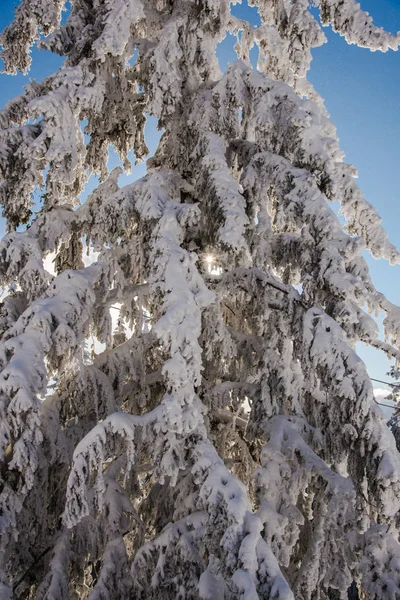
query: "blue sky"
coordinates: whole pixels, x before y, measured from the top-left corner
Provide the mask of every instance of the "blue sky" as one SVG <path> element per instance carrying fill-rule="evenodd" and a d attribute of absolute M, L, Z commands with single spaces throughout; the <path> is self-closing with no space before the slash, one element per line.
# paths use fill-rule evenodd
<path fill-rule="evenodd" d="M 367 199 L 377 208 L 392 242 L 400 248 L 400 190 L 398 173 L 400 169 L 400 52 L 372 53 L 367 50 L 347 45 L 344 39 L 329 29 L 324 29 L 329 42 L 312 53 L 314 58 L 309 78 L 324 98 L 332 119 L 337 127 L 342 147 L 346 154 L 346 160 L 356 166 L 359 172 L 359 184 Z M 60 58 L 43 51 L 39 52 L 34 51 L 32 69 L 28 76 L 12 76 L 0 75 L 0 106 L 22 91 L 22 87 L 32 77 L 39 80 L 56 69 L 60 63 Z M 400 266 L 391 267 L 383 261 L 376 261 L 367 257 L 376 287 L 385 293 L 392 302 L 400 305 Z M 375 23 L 393 32 L 400 30 L 400 0 L 360 0 L 361 6 L 374 17 Z M 366 363 L 371 377 L 387 380 L 386 372 L 390 366 L 381 353 L 361 346 L 357 350 Z M 18 0 L 2 0 L 0 10 L 0 31 L 10 22 Z M 219 55 L 222 67 L 235 58 L 232 47 L 234 41 L 228 37 L 220 46 Z M 244 4 L 233 7 L 235 13 L 257 22 L 256 12 Z M 154 150 L 158 137 L 152 121 L 147 127 L 150 149 Z M 145 169 L 143 164 L 134 170 L 135 178 L 143 174 Z"/>

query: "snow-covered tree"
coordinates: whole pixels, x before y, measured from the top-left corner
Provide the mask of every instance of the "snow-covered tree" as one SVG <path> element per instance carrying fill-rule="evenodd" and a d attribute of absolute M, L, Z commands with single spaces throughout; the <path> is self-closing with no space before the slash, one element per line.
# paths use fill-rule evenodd
<path fill-rule="evenodd" d="M 394 402 L 394 408 L 392 416 L 389 420 L 388 425 L 391 429 L 396 440 L 396 446 L 400 452 L 400 368 L 392 368 L 388 374 L 399 381 L 395 383 L 390 384 L 391 388 L 391 392 L 387 395 L 387 399 Z"/>
<path fill-rule="evenodd" d="M 316 600 L 343 598 L 354 579 L 370 600 L 400 599 L 400 457 L 393 437 L 375 403 L 367 370 L 352 348 L 360 340 L 400 361 L 400 311 L 374 288 L 362 252 L 399 264 L 400 255 L 388 240 L 375 211 L 355 184 L 355 169 L 346 164 L 322 100 L 306 77 L 313 49 L 326 41 L 312 5 L 318 7 L 322 25 L 330 25 L 349 42 L 375 50 L 397 49 L 400 39 L 376 27 L 354 0 L 251 0 L 262 20 L 258 28 L 232 16 L 228 0 L 71 0 L 67 22 L 60 24 L 65 0 L 23 0 L 0 40 L 5 72 L 28 71 L 32 44 L 66 57 L 61 69 L 41 82 L 32 82 L 0 112 L 0 199 L 9 228 L 0 245 L 0 275 L 5 294 L 0 311 L 1 598 L 87 599 Z M 129 150 L 139 162 L 148 154 L 144 136 L 146 114 L 156 117 L 163 136 L 143 178 L 121 188 L 117 178 L 130 167 Z M 215 48 L 228 32 L 236 35 L 238 60 L 221 74 Z M 82 204 L 79 198 L 92 174 L 99 176 L 99 185 Z M 123 167 L 107 172 L 109 146 L 119 153 Z M 384 310 L 385 342 L 380 341 L 372 314 Z M 251 69 L 249 53 L 254 44 L 259 49 L 258 70 Z M 32 213 L 32 193 L 42 192 L 42 204 Z M 332 209 L 331 200 L 340 202 L 344 228 Z M 117 327 L 111 319 L 111 306 L 119 308 Z M 83 266 L 86 249 L 96 258 Z M 53 257 L 54 272 L 45 269 Z"/>

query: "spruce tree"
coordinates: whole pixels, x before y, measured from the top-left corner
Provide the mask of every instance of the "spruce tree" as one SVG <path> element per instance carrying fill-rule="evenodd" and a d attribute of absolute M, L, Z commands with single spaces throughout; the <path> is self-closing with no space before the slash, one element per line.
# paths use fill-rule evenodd
<path fill-rule="evenodd" d="M 394 438 L 374 403 L 370 379 L 353 345 L 360 340 L 400 360 L 400 311 L 373 286 L 362 251 L 398 264 L 400 256 L 383 231 L 380 218 L 354 182 L 355 168 L 346 164 L 322 100 L 307 79 L 312 50 L 326 40 L 311 4 L 318 7 L 322 25 L 330 25 L 350 43 L 376 50 L 397 49 L 400 39 L 378 28 L 354 0 L 251 0 L 262 20 L 257 29 L 230 14 L 230 0 L 71 0 L 67 22 L 60 24 L 65 0 L 23 0 L 0 40 L 5 72 L 28 71 L 32 44 L 66 57 L 62 67 L 42 82 L 32 82 L 0 111 L 0 200 L 9 230 L 0 244 L 0 275 L 5 295 L 0 310 L 1 599 L 38 599 L 322 600 L 345 597 L 354 579 L 370 600 L 400 599 L 400 460 Z M 147 114 L 156 117 L 163 136 L 143 178 L 122 187 L 117 180 L 130 168 L 129 150 L 138 162 L 148 155 L 144 134 Z M 237 61 L 221 74 L 215 50 L 228 31 L 237 36 Z M 379 340 L 373 312 L 384 310 L 386 343 Z M 118 151 L 124 168 L 107 169 L 109 146 Z M 84 203 L 79 199 L 93 173 L 100 182 Z M 248 53 L 255 44 L 259 49 L 258 70 L 252 69 Z M 336 217 L 331 201 L 339 201 L 345 225 Z M 113 332 L 111 306 L 119 307 L 118 325 Z M 32 197 L 40 189 L 40 209 L 33 212 Z M 96 258 L 85 267 L 86 249 Z M 48 270 L 49 257 L 54 257 L 54 273 Z"/>

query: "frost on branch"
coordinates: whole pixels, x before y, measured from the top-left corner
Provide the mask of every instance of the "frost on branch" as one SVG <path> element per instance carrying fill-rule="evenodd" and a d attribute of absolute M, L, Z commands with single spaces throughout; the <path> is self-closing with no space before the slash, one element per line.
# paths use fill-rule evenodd
<path fill-rule="evenodd" d="M 352 580 L 373 600 L 398 599 L 400 461 L 394 438 L 374 404 L 370 379 L 352 347 L 361 340 L 400 362 L 400 310 L 374 288 L 362 251 L 398 264 L 400 254 L 389 241 L 376 212 L 357 187 L 354 168 L 345 164 L 335 130 L 320 98 L 307 79 L 312 50 L 326 40 L 308 0 L 252 0 L 262 23 L 257 28 L 231 15 L 228 0 L 193 2 L 182 0 L 73 0 L 65 24 L 58 24 L 63 3 L 50 0 L 23 2 L 1 40 L 6 72 L 28 69 L 31 44 L 65 56 L 63 67 L 40 83 L 32 82 L 0 111 L 0 200 L 9 230 L 0 243 L 0 281 L 3 291 L 0 315 L 1 508 L 0 589 L 4 598 L 53 600 L 122 598 L 208 600 L 328 600 L 345 599 Z M 317 1 L 323 24 L 330 24 L 349 41 L 378 51 L 398 47 L 398 37 L 376 28 L 354 0 Z M 144 133 L 147 113 L 165 130 L 143 178 L 122 186 L 119 178 L 148 153 Z M 215 50 L 228 31 L 236 35 L 238 60 L 221 75 Z M 119 154 L 122 166 L 108 172 L 109 145 Z M 100 178 L 83 203 L 80 197 L 92 173 Z M 372 315 L 384 310 L 384 342 Z M 258 71 L 250 67 L 250 50 L 259 48 Z M 340 202 L 345 228 L 331 208 L 333 200 Z"/>
<path fill-rule="evenodd" d="M 1 56 L 4 62 L 4 69 L 6 73 L 15 74 L 18 70 L 26 73 L 29 69 L 31 63 L 31 59 L 29 55 L 31 47 L 35 41 L 39 38 L 39 29 L 42 34 L 47 35 L 60 25 L 61 17 L 61 13 L 64 8 L 65 0 L 23 0 L 16 10 L 14 20 L 2 33 L 0 39 L 0 44 L 3 48 Z"/>
<path fill-rule="evenodd" d="M 343 35 L 348 43 L 368 48 L 385 52 L 390 49 L 397 50 L 400 44 L 400 32 L 395 35 L 390 34 L 383 29 L 375 26 L 372 18 L 368 13 L 361 10 L 359 3 L 354 0 L 348 0 L 338 3 L 333 0 L 318 0 L 316 4 L 320 6 L 321 10 L 321 16 L 323 24 L 332 24 L 335 31 Z"/>

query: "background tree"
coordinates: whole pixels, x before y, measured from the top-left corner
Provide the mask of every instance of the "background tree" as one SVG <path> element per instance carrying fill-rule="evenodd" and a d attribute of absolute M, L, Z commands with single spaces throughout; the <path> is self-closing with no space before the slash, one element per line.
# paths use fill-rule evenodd
<path fill-rule="evenodd" d="M 399 403 L 400 397 L 400 385 L 398 382 L 391 384 L 391 393 L 386 397 L 395 403 L 395 407 L 392 415 L 388 423 L 388 424 L 391 429 L 396 440 L 396 445 L 398 450 L 400 451 L 400 407 Z M 393 377 L 399 380 L 400 372 L 399 368 L 392 368 L 389 374 Z"/>
<path fill-rule="evenodd" d="M 363 364 L 352 348 L 359 339 L 399 360 L 400 311 L 374 288 L 361 252 L 366 246 L 373 255 L 399 264 L 400 254 L 388 241 L 377 214 L 354 183 L 355 170 L 346 164 L 321 99 L 306 78 L 312 49 L 325 41 L 307 0 L 254 0 L 263 24 L 256 29 L 231 15 L 229 0 L 73 0 L 66 24 L 60 25 L 63 0 L 24 0 L 1 38 L 6 72 L 27 71 L 33 42 L 65 57 L 64 66 L 41 83 L 33 82 L 0 112 L 0 198 L 9 229 L 0 246 L 1 283 L 10 290 L 1 307 L 0 396 L 2 466 L 1 513 L 1 597 L 50 599 L 83 598 L 201 599 L 206 600 L 271 598 L 305 600 L 344 598 L 354 577 L 373 600 L 400 598 L 400 547 L 399 542 L 400 462 L 394 439 L 373 402 L 372 387 Z M 353 0 L 317 0 L 323 25 L 330 24 L 350 42 L 381 51 L 398 48 L 400 39 L 378 29 Z M 107 172 L 108 147 L 112 144 L 129 170 L 128 151 L 133 148 L 137 161 L 148 153 L 144 138 L 145 113 L 155 116 L 164 132 L 155 156 L 148 160 L 146 177 L 120 188 L 120 168 Z M 228 30 L 237 35 L 238 60 L 222 76 L 214 50 Z M 99 175 L 100 183 L 83 205 L 78 201 L 91 173 Z M 380 341 L 371 312 L 384 310 L 386 343 Z M 32 214 L 32 193 L 40 187 L 43 201 L 38 213 Z M 258 72 L 251 68 L 248 53 L 255 43 L 259 49 Z M 344 229 L 328 203 L 338 199 L 346 224 Z M 104 345 L 103 352 L 87 352 L 91 335 Z M 109 307 L 120 305 L 119 322 L 114 332 Z M 84 268 L 84 247 L 96 252 L 96 260 Z M 54 254 L 54 274 L 45 269 L 44 259 Z"/>

